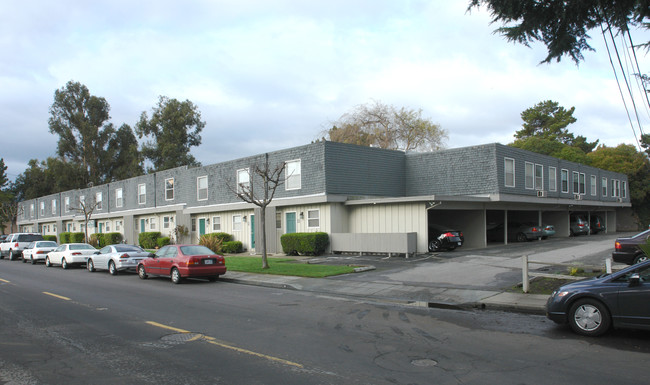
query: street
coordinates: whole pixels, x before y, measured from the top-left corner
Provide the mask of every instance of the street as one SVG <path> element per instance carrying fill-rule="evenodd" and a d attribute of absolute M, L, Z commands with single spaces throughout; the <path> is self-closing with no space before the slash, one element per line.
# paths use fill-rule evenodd
<path fill-rule="evenodd" d="M 614 331 L 601 338 L 585 338 L 574 335 L 567 327 L 557 326 L 542 316 L 477 310 L 469 311 L 417 308 L 382 302 L 228 283 L 190 280 L 178 286 L 163 278 L 139 279 L 134 273 L 111 276 L 105 272 L 90 273 L 81 268 L 69 270 L 0 260 L 0 384 L 114 384 L 169 383 L 206 384 L 475 384 L 640 383 L 650 351 L 650 333 L 637 331 Z"/>

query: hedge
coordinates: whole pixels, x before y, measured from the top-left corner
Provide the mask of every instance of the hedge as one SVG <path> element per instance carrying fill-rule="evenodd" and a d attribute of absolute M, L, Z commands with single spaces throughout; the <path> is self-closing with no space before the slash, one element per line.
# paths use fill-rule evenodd
<path fill-rule="evenodd" d="M 121 233 L 117 232 L 111 232 L 109 233 L 104 233 L 102 238 L 104 243 L 102 246 L 117 244 L 122 243 L 123 239 L 123 235 Z"/>
<path fill-rule="evenodd" d="M 284 253 L 288 255 L 296 255 L 300 254 L 305 255 L 320 255 L 325 251 L 329 242 L 329 237 L 327 233 L 323 232 L 311 232 L 307 233 L 292 233 L 281 235 L 281 243 Z"/>
<path fill-rule="evenodd" d="M 139 244 L 142 248 L 147 249 L 153 249 L 157 247 L 157 239 L 161 236 L 161 232 L 144 232 L 139 234 L 138 238 Z"/>
<path fill-rule="evenodd" d="M 229 242 L 233 240 L 233 236 L 230 234 L 223 232 L 217 232 L 213 233 L 209 233 L 204 235 L 210 237 L 215 237 L 223 242 Z"/>
<path fill-rule="evenodd" d="M 159 237 L 156 242 L 159 248 L 170 244 L 171 240 L 169 237 Z"/>
<path fill-rule="evenodd" d="M 229 242 L 224 242 L 221 247 L 221 252 L 224 253 L 239 253 L 243 251 L 243 247 L 242 242 L 238 241 L 227 241 Z"/>
<path fill-rule="evenodd" d="M 57 239 L 56 235 L 43 235 L 43 239 L 47 241 L 52 241 L 57 242 Z"/>
<path fill-rule="evenodd" d="M 82 232 L 74 232 L 76 233 L 68 232 L 63 232 L 59 234 L 61 244 L 68 243 L 84 243 L 85 241 L 85 234 Z"/>

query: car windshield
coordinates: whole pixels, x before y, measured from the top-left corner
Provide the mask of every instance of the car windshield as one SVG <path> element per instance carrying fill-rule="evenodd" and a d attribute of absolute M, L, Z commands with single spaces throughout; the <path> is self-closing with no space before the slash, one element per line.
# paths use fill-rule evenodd
<path fill-rule="evenodd" d="M 71 244 L 69 248 L 71 250 L 80 250 L 95 249 L 93 246 L 86 244 Z"/>
<path fill-rule="evenodd" d="M 144 250 L 139 247 L 130 245 L 116 245 L 115 248 L 116 252 L 143 252 Z"/>
<path fill-rule="evenodd" d="M 191 246 L 181 246 L 180 248 L 183 254 L 188 256 L 203 255 L 213 255 L 214 253 L 208 248 L 204 246 L 197 245 L 193 245 Z"/>
<path fill-rule="evenodd" d="M 649 236 L 650 234 L 650 229 L 649 229 L 633 236 L 633 238 L 644 238 Z"/>

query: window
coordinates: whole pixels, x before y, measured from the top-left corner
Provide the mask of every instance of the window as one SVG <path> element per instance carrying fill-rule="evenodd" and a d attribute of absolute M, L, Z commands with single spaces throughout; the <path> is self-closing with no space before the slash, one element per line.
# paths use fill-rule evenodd
<path fill-rule="evenodd" d="M 621 183 L 622 193 L 621 197 L 623 198 L 627 198 L 627 185 L 626 181 L 622 181 Z"/>
<path fill-rule="evenodd" d="M 597 178 L 595 175 L 591 175 L 590 180 L 590 189 L 592 197 L 597 195 Z"/>
<path fill-rule="evenodd" d="M 151 217 L 149 220 L 150 228 L 151 230 L 155 230 L 156 229 L 156 225 L 157 219 L 156 217 Z"/>
<path fill-rule="evenodd" d="M 170 226 L 170 217 L 168 216 L 164 216 L 163 219 L 163 227 L 164 229 L 168 229 Z"/>
<path fill-rule="evenodd" d="M 64 200 L 64 210 L 65 212 L 69 212 L 70 206 L 70 199 L 69 197 L 65 197 Z"/>
<path fill-rule="evenodd" d="M 307 215 L 308 213 L 308 227 L 311 228 L 315 228 L 320 227 L 319 210 L 308 210 Z"/>
<path fill-rule="evenodd" d="M 106 232 L 110 232 L 111 231 L 110 224 L 111 222 L 110 221 L 106 221 L 105 224 L 105 230 Z"/>
<path fill-rule="evenodd" d="M 579 193 L 583 195 L 586 194 L 586 176 L 584 173 L 580 173 L 579 176 Z"/>
<path fill-rule="evenodd" d="M 169 178 L 165 180 L 165 200 L 173 200 L 174 198 L 174 178 Z"/>
<path fill-rule="evenodd" d="M 191 218 L 191 230 L 192 232 L 196 232 L 196 220 L 195 218 Z"/>
<path fill-rule="evenodd" d="M 515 187 L 515 163 L 514 159 L 508 158 L 504 158 L 504 183 L 505 187 Z"/>
<path fill-rule="evenodd" d="M 56 200 L 52 200 L 51 203 L 52 214 L 54 215 L 56 214 L 57 206 L 57 202 Z"/>
<path fill-rule="evenodd" d="M 235 231 L 241 231 L 242 229 L 242 219 L 241 215 L 233 215 L 232 220 L 232 230 Z"/>
<path fill-rule="evenodd" d="M 137 188 L 138 190 L 138 204 L 145 204 L 146 202 L 146 185 L 144 184 L 139 184 Z"/>
<path fill-rule="evenodd" d="M 212 231 L 215 232 L 221 231 L 221 220 L 220 216 L 213 216 L 212 219 Z"/>
<path fill-rule="evenodd" d="M 533 189 L 535 180 L 534 179 L 534 164 L 532 163 L 526 162 L 525 165 L 525 188 L 528 189 Z"/>
<path fill-rule="evenodd" d="M 616 197 L 616 182 L 613 178 L 611 181 L 611 195 L 612 197 Z"/>
<path fill-rule="evenodd" d="M 45 215 L 45 203 L 41 201 L 39 207 L 40 205 L 40 215 L 41 217 Z"/>
<path fill-rule="evenodd" d="M 122 222 L 121 220 L 117 220 L 115 223 L 115 229 L 116 231 L 120 231 L 121 230 Z"/>
<path fill-rule="evenodd" d="M 82 194 L 79 198 L 79 202 L 81 207 L 84 207 L 85 205 L 85 196 L 83 195 Z"/>
<path fill-rule="evenodd" d="M 607 178 L 602 176 L 601 181 L 602 196 L 605 197 L 607 196 Z"/>
<path fill-rule="evenodd" d="M 301 160 L 293 160 L 285 162 L 285 190 L 293 190 L 301 188 Z"/>
<path fill-rule="evenodd" d="M 96 201 L 96 209 L 98 210 L 102 210 L 102 192 L 97 192 L 95 197 Z"/>
<path fill-rule="evenodd" d="M 549 191 L 557 191 L 557 182 L 556 167 L 549 166 Z"/>
<path fill-rule="evenodd" d="M 543 190 L 543 166 L 536 163 L 535 168 L 535 189 L 539 190 Z"/>
<path fill-rule="evenodd" d="M 237 192 L 240 193 L 250 191 L 250 177 L 249 170 L 247 169 L 239 169 L 241 170 L 237 170 Z"/>
<path fill-rule="evenodd" d="M 579 193 L 580 189 L 579 188 L 579 173 L 574 171 L 573 173 L 572 171 L 573 192 L 575 194 Z"/>
<path fill-rule="evenodd" d="M 122 207 L 123 205 L 123 192 L 122 188 L 119 188 L 115 190 L 116 202 L 116 207 Z"/>
<path fill-rule="evenodd" d="M 616 180 L 615 187 L 615 196 L 617 197 L 621 197 L 621 191 L 620 180 Z"/>
<path fill-rule="evenodd" d="M 561 171 L 561 184 L 562 192 L 567 193 L 569 192 L 568 171 L 569 170 L 563 169 Z"/>
<path fill-rule="evenodd" d="M 206 176 L 202 176 L 197 178 L 197 200 L 201 201 L 202 200 L 207 200 L 208 198 L 208 177 Z"/>
<path fill-rule="evenodd" d="M 282 213 L 280 212 L 276 212 L 276 229 L 282 229 Z"/>
<path fill-rule="evenodd" d="M 33 218 L 34 216 L 34 204 L 32 204 L 34 203 L 30 204 L 30 217 Z"/>

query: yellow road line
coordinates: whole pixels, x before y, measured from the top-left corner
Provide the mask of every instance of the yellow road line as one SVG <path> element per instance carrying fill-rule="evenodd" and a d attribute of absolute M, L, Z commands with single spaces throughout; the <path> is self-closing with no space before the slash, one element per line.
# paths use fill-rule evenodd
<path fill-rule="evenodd" d="M 55 294 L 47 292 L 43 292 L 43 294 L 44 294 L 68 301 L 71 300 L 70 298 Z"/>
<path fill-rule="evenodd" d="M 10 283 L 10 281 L 4 279 L 0 279 L 0 281 L 6 283 Z"/>
<path fill-rule="evenodd" d="M 288 365 L 294 366 L 299 368 L 303 368 L 304 366 L 298 363 L 297 363 L 279 358 L 241 348 L 216 341 L 216 338 L 208 336 L 198 336 L 190 340 L 192 341 L 202 339 L 211 344 L 219 346 L 224 348 L 233 350 L 238 352 L 255 356 L 263 358 Z M 190 331 L 161 324 L 156 322 L 150 321 L 146 321 L 147 324 L 169 330 L 175 331 L 181 333 L 190 333 Z"/>

